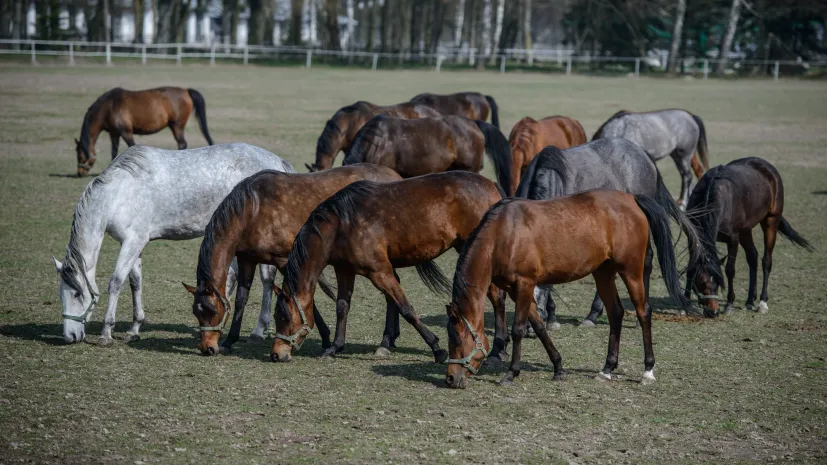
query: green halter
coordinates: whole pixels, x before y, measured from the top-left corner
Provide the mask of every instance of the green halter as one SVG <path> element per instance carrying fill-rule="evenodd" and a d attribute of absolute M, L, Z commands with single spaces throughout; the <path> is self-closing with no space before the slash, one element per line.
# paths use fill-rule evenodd
<path fill-rule="evenodd" d="M 716 294 L 712 294 L 706 295 L 702 294 L 695 289 L 693 287 L 693 291 L 696 296 L 699 300 L 704 299 L 715 300 L 715 301 L 719 300 L 719 296 Z"/>
<path fill-rule="evenodd" d="M 85 325 L 88 321 L 89 317 L 96 307 L 98 300 L 99 294 L 94 291 L 85 273 L 80 273 L 83 277 L 87 287 L 87 289 L 91 296 L 91 300 L 85 311 L 80 315 L 74 315 L 68 314 L 64 311 L 62 315 L 63 318 L 66 319 L 79 322 Z"/>
<path fill-rule="evenodd" d="M 312 329 L 307 322 L 304 310 L 296 298 L 293 300 L 298 308 L 302 324 L 301 328 L 294 334 L 290 336 L 287 336 L 280 333 L 276 332 L 275 337 L 288 343 L 292 350 L 300 350 L 302 343 L 303 345 L 304 340 L 298 343 L 296 342 L 304 330 L 304 336 L 306 336 L 310 333 Z"/>
<path fill-rule="evenodd" d="M 462 318 L 474 340 L 475 346 L 469 355 L 461 359 L 450 359 L 446 360 L 446 364 L 456 364 L 461 365 L 475 375 L 478 373 L 479 368 L 475 368 L 470 364 L 477 352 L 482 352 L 485 359 L 488 353 L 478 335 L 474 330 L 469 321 L 464 316 Z"/>
<path fill-rule="evenodd" d="M 217 331 L 221 333 L 226 325 L 230 312 L 230 306 L 227 300 L 220 292 L 216 290 L 215 293 L 218 297 L 224 309 L 224 313 L 219 324 L 214 326 L 200 326 L 199 329 L 201 331 Z"/>

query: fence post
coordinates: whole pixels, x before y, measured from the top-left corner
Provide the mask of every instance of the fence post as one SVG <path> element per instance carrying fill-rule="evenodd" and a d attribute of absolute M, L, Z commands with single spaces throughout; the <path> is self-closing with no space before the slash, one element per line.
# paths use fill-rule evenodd
<path fill-rule="evenodd" d="M 476 55 L 476 48 L 470 48 L 469 62 L 469 66 L 473 67 L 475 65 Z"/>
<path fill-rule="evenodd" d="M 210 57 L 210 67 L 215 66 L 215 58 L 216 44 L 214 43 L 213 42 L 211 46 Z"/>
<path fill-rule="evenodd" d="M 31 61 L 33 65 L 36 65 L 37 64 L 36 55 L 35 43 L 32 39 L 31 44 Z"/>
<path fill-rule="evenodd" d="M 639 78 L 640 70 L 640 58 L 636 58 L 635 61 L 635 77 L 638 78 Z"/>
<path fill-rule="evenodd" d="M 441 67 L 444 57 L 441 55 L 437 56 L 436 71 L 438 74 L 441 70 Z"/>
<path fill-rule="evenodd" d="M 527 56 L 528 65 L 529 67 L 533 67 L 534 58 L 533 49 L 529 49 L 528 52 L 528 58 Z"/>
<path fill-rule="evenodd" d="M 779 61 L 775 61 L 774 68 L 774 79 L 776 82 L 779 78 Z"/>
<path fill-rule="evenodd" d="M 568 55 L 567 58 L 566 71 L 566 75 L 570 75 L 571 73 L 571 55 Z"/>
<path fill-rule="evenodd" d="M 373 55 L 372 68 L 373 71 L 376 71 L 379 57 L 377 53 L 374 53 Z"/>
<path fill-rule="evenodd" d="M 306 65 L 305 65 L 307 69 L 310 69 L 312 65 L 312 50 L 310 49 L 308 49 L 306 53 Z"/>
<path fill-rule="evenodd" d="M 708 79 L 708 74 L 709 70 L 708 65 L 708 59 L 704 59 L 703 70 L 703 79 L 706 80 Z"/>
<path fill-rule="evenodd" d="M 142 45 L 141 58 L 141 63 L 142 65 L 146 65 L 147 61 L 146 50 L 146 44 Z"/>
<path fill-rule="evenodd" d="M 245 44 L 243 55 L 243 63 L 244 65 L 248 65 L 248 48 Z"/>
<path fill-rule="evenodd" d="M 501 75 L 503 73 L 505 73 L 506 57 L 505 55 L 501 55 L 500 71 Z"/>
<path fill-rule="evenodd" d="M 106 45 L 105 49 L 106 59 L 106 63 L 107 67 L 112 65 L 111 58 L 111 47 L 109 42 L 107 42 Z"/>
<path fill-rule="evenodd" d="M 181 66 L 182 62 L 182 48 L 181 44 L 179 44 L 177 45 L 177 49 L 176 64 L 179 66 Z"/>
<path fill-rule="evenodd" d="M 69 45 L 69 66 L 74 66 L 75 64 L 74 59 L 73 46 L 73 42 L 70 42 Z"/>

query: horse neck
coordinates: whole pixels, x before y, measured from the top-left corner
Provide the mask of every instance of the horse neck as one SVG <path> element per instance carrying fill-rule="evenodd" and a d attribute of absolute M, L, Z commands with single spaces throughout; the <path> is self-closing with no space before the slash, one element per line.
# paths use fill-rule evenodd
<path fill-rule="evenodd" d="M 221 292 L 225 292 L 228 275 L 228 270 L 236 254 L 238 243 L 244 228 L 240 221 L 227 228 L 219 234 L 210 234 L 210 238 L 205 234 L 205 243 L 209 240 L 212 242 L 207 248 L 206 244 L 201 245 L 204 249 L 199 254 L 198 272 L 199 285 L 205 284 L 201 280 L 209 275 L 210 284 L 217 290 Z M 208 273 L 202 274 L 199 270 L 204 266 L 208 267 Z"/>
<path fill-rule="evenodd" d="M 298 273 L 298 287 L 295 297 L 303 306 L 309 305 L 315 292 L 320 276 L 330 260 L 339 224 L 339 219 L 332 215 L 325 224 L 317 226 L 320 234 L 314 232 L 308 233 L 312 240 L 303 240 L 307 251 L 307 259 L 302 263 Z"/>
<path fill-rule="evenodd" d="M 85 116 L 83 125 L 86 130 L 81 130 L 81 144 L 85 143 L 88 149 L 90 158 L 96 156 L 95 145 L 102 129 L 103 115 L 103 105 L 99 105 L 89 109 L 89 110 Z"/>
<path fill-rule="evenodd" d="M 85 266 L 84 272 L 89 280 L 95 287 L 95 270 L 105 232 L 107 221 L 105 215 L 107 210 L 103 205 L 98 205 L 97 197 L 92 190 L 84 194 L 76 210 L 66 254 L 66 261 L 76 261 L 73 257 L 78 256 L 82 259 Z"/>
<path fill-rule="evenodd" d="M 490 232 L 478 235 L 471 247 L 467 247 L 455 277 L 453 299 L 459 306 L 462 315 L 474 324 L 477 316 L 483 316 L 485 296 L 492 281 L 493 255 L 493 245 L 487 237 Z M 463 292 L 458 292 L 457 278 L 464 280 Z"/>

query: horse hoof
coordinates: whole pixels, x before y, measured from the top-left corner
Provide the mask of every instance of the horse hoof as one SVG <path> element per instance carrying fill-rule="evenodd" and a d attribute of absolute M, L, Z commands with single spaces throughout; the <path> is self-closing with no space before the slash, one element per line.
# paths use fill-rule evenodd
<path fill-rule="evenodd" d="M 263 334 L 251 333 L 249 337 L 250 341 L 257 343 L 264 342 L 266 339 L 264 335 Z"/>
<path fill-rule="evenodd" d="M 613 375 L 604 373 L 601 371 L 595 376 L 595 380 L 602 382 L 608 382 L 612 381 L 612 376 Z"/>
<path fill-rule="evenodd" d="M 123 337 L 122 340 L 127 343 L 139 341 L 141 338 L 139 334 L 136 334 L 127 332 Z"/>
<path fill-rule="evenodd" d="M 114 344 L 114 340 L 110 337 L 105 337 L 101 336 L 96 344 L 100 347 L 108 347 L 113 345 Z"/>
<path fill-rule="evenodd" d="M 758 313 L 762 314 L 766 314 L 768 311 L 768 306 L 766 302 L 764 301 L 760 301 L 759 304 L 758 309 Z"/>
<path fill-rule="evenodd" d="M 555 321 L 555 322 L 552 323 L 548 325 L 548 329 L 553 331 L 554 330 L 560 330 L 562 326 L 561 325 L 560 323 Z"/>
<path fill-rule="evenodd" d="M 532 338 L 536 338 L 537 336 L 535 332 L 531 326 L 527 327 L 525 332 L 524 337 L 527 338 L 531 339 Z"/>
<path fill-rule="evenodd" d="M 746 303 L 744 308 L 749 311 L 755 311 L 756 309 L 755 305 L 752 303 Z"/>
<path fill-rule="evenodd" d="M 443 364 L 448 358 L 448 354 L 446 350 L 442 349 L 438 349 L 438 350 L 434 352 L 434 356 L 435 362 L 439 364 Z"/>
<path fill-rule="evenodd" d="M 391 352 L 388 348 L 382 347 L 380 347 L 375 350 L 374 355 L 375 357 L 384 359 L 386 358 L 390 358 L 391 356 Z"/>
<path fill-rule="evenodd" d="M 641 385 L 650 385 L 656 382 L 656 379 L 652 371 L 645 371 L 642 378 L 640 382 Z"/>
<path fill-rule="evenodd" d="M 734 306 L 730 305 L 727 305 L 724 310 L 723 314 L 724 316 L 728 316 L 734 313 Z"/>
<path fill-rule="evenodd" d="M 558 381 L 563 381 L 567 375 L 567 371 L 562 369 L 557 371 L 556 371 L 553 376 L 553 380 Z"/>
<path fill-rule="evenodd" d="M 579 327 L 585 328 L 594 327 L 596 326 L 595 322 L 589 319 L 585 319 L 580 323 Z"/>
<path fill-rule="evenodd" d="M 515 384 L 513 380 L 507 374 L 505 377 L 498 382 L 498 386 L 509 387 L 514 386 Z"/>
<path fill-rule="evenodd" d="M 679 316 L 686 316 L 686 311 L 684 310 L 679 310 L 678 313 Z"/>

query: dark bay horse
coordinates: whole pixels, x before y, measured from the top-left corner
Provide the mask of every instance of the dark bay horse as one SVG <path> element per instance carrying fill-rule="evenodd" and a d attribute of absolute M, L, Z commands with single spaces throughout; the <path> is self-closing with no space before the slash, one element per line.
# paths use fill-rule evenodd
<path fill-rule="evenodd" d="M 206 228 L 200 250 L 197 271 L 197 286 L 184 286 L 194 295 L 193 312 L 202 328 L 200 350 L 206 355 L 215 355 L 219 352 L 218 339 L 230 312 L 226 297 L 222 295 L 227 278 L 227 267 L 234 258 L 238 259 L 237 291 L 231 330 L 221 346 L 228 350 L 239 338 L 244 310 L 257 265 L 261 263 L 276 266 L 283 273 L 296 235 L 315 207 L 324 200 L 352 182 L 360 180 L 393 181 L 401 179 L 393 170 L 375 165 L 361 164 L 308 174 L 285 173 L 273 170 L 262 171 L 241 181 L 218 206 Z M 268 309 L 260 315 L 258 323 L 251 337 L 264 339 L 269 322 L 270 313 Z M 329 346 L 329 331 L 322 321 L 318 321 L 324 345 Z M 334 294 L 323 284 L 324 291 L 334 300 Z M 314 306 L 316 318 L 321 318 Z"/>
<path fill-rule="evenodd" d="M 187 148 L 184 129 L 194 109 L 202 132 L 209 145 L 213 145 L 213 141 L 209 133 L 206 116 L 206 103 L 201 93 L 196 90 L 174 87 L 160 87 L 153 89 L 136 91 L 114 88 L 101 95 L 89 108 L 84 117 L 79 140 L 75 139 L 78 165 L 77 172 L 79 177 L 87 176 L 96 159 L 95 145 L 99 135 L 103 130 L 110 134 L 112 149 L 112 160 L 117 156 L 121 136 L 130 147 L 136 144 L 133 135 L 143 135 L 154 134 L 168 127 L 177 141 L 179 150 Z"/>
<path fill-rule="evenodd" d="M 339 151 L 347 151 L 355 138 L 357 133 L 365 123 L 375 116 L 381 114 L 401 118 L 417 118 L 439 116 L 440 112 L 428 106 L 407 102 L 393 105 L 381 106 L 365 101 L 359 101 L 351 105 L 340 108 L 326 123 L 323 131 L 317 141 L 316 154 L 316 161 L 311 165 L 305 165 L 310 172 L 331 168 Z"/>
<path fill-rule="evenodd" d="M 337 323 L 333 346 L 325 351 L 324 356 L 333 356 L 344 348 L 347 319 L 356 275 L 365 276 L 419 333 L 432 350 L 436 361 L 440 363 L 447 358 L 447 352 L 439 347 L 438 339 L 420 320 L 401 287 L 393 269 L 414 266 L 428 289 L 450 291 L 450 282 L 433 261 L 450 248 L 460 249 L 489 207 L 502 198 L 495 183 L 478 174 L 458 171 L 421 176 L 397 182 L 381 183 L 362 181 L 353 183 L 325 201 L 315 209 L 297 236 L 289 257 L 284 283 L 276 307 L 276 325 L 278 333 L 273 345 L 271 357 L 272 361 L 289 361 L 293 350 L 297 349 L 314 325 L 312 309 L 316 281 L 327 264 L 334 266 L 338 284 Z M 486 291 L 497 315 L 498 338 L 506 339 L 504 297 L 497 288 L 490 286 Z M 393 333 L 394 321 L 387 319 L 382 344 L 377 353 L 386 355 L 400 333 Z"/>
<path fill-rule="evenodd" d="M 594 135 L 593 139 L 621 137 L 632 141 L 641 146 L 655 162 L 668 156 L 673 159 L 681 176 L 682 182 L 679 204 L 685 209 L 689 197 L 692 178 L 691 170 L 694 170 L 696 176 L 699 180 L 704 171 L 709 169 L 708 150 L 705 127 L 701 118 L 684 110 L 676 109 L 667 109 L 654 111 L 637 113 L 624 110 L 618 112 L 603 124 Z M 700 159 L 700 163 L 696 160 L 695 152 Z"/>
<path fill-rule="evenodd" d="M 721 262 L 717 257 L 715 241 L 727 244 L 726 273 L 728 292 L 724 314 L 730 314 L 734 309 L 735 294 L 733 286 L 736 259 L 739 243 L 744 249 L 750 273 L 746 308 L 751 310 L 755 308 L 758 254 L 752 235 L 752 229 L 760 224 L 764 237 L 764 253 L 762 261 L 763 281 L 758 310 L 764 314 L 768 309 L 768 281 L 772 266 L 772 255 L 778 231 L 796 245 L 812 251 L 810 243 L 791 227 L 788 221 L 783 217 L 784 201 L 784 189 L 781 177 L 775 167 L 763 159 L 751 157 L 733 161 L 728 164 L 715 167 L 702 177 L 689 199 L 688 215 L 706 240 L 710 258 L 687 270 L 687 298 L 691 288 L 697 295 L 707 317 L 715 317 L 719 312 L 717 289 L 723 285 Z"/>
<path fill-rule="evenodd" d="M 668 191 L 655 164 L 640 146 L 625 139 L 599 139 L 586 144 L 562 150 L 551 146 L 542 150 L 529 165 L 517 190 L 517 197 L 535 200 L 546 200 L 596 189 L 612 189 L 635 195 L 643 195 L 653 199 L 686 231 L 695 231 Z M 542 294 L 538 293 L 541 314 L 545 314 L 549 327 L 556 326 L 555 304 L 549 291 Z M 594 298 L 590 312 L 580 325 L 584 326 L 594 326 L 604 307 L 598 293 Z M 651 249 L 647 255 L 644 278 L 648 286 L 652 257 Z M 547 300 L 542 299 L 547 295 Z"/>
<path fill-rule="evenodd" d="M 458 116 L 444 116 L 414 119 L 403 119 L 377 115 L 362 127 L 346 154 L 344 164 L 361 163 L 376 163 L 392 168 L 405 178 L 440 172 L 455 170 L 478 172 L 483 168 L 483 153 L 487 154 L 493 162 L 498 181 L 506 193 L 511 191 L 511 152 L 507 141 L 499 129 L 481 120 L 472 120 Z"/>
<path fill-rule="evenodd" d="M 614 190 L 598 190 L 548 201 L 506 199 L 492 207 L 469 238 L 458 260 L 453 283 L 452 301 L 447 307 L 450 358 L 445 381 L 451 388 L 465 388 L 468 377 L 478 371 L 489 347 L 483 326 L 484 302 L 480 292 L 493 284 L 507 292 L 516 304 L 512 333 L 513 349 L 510 369 L 500 383 L 510 384 L 520 373 L 521 344 L 527 319 L 532 325 L 553 363 L 555 380 L 565 376 L 562 360 L 536 310 L 533 289 L 539 284 L 558 284 L 578 280 L 590 274 L 594 277 L 599 294 L 606 304 L 611 326 L 608 353 L 604 367 L 597 378 L 609 381 L 617 363 L 624 310 L 618 296 L 614 278 L 619 274 L 627 288 L 643 333 L 645 371 L 641 383 L 647 384 L 655 381 L 651 328 L 651 309 L 648 304 L 643 276 L 646 256 L 651 234 L 657 248 L 660 267 L 669 293 L 684 308 L 691 308 L 690 300 L 683 296 L 672 243 L 667 214 L 654 200 L 644 196 L 634 196 Z"/>
<path fill-rule="evenodd" d="M 550 116 L 539 120 L 528 117 L 524 117 L 513 127 L 509 137 L 509 143 L 512 153 L 511 184 L 513 191 L 509 193 L 512 197 L 515 193 L 521 177 L 535 156 L 548 146 L 564 149 L 584 144 L 588 141 L 584 129 L 578 120 L 562 116 Z"/>
<path fill-rule="evenodd" d="M 452 94 L 442 94 L 424 93 L 417 95 L 411 99 L 411 103 L 419 105 L 426 105 L 436 110 L 441 114 L 462 116 L 474 120 L 486 120 L 491 113 L 491 121 L 494 126 L 499 129 L 498 107 L 493 97 L 476 92 L 461 92 Z"/>

